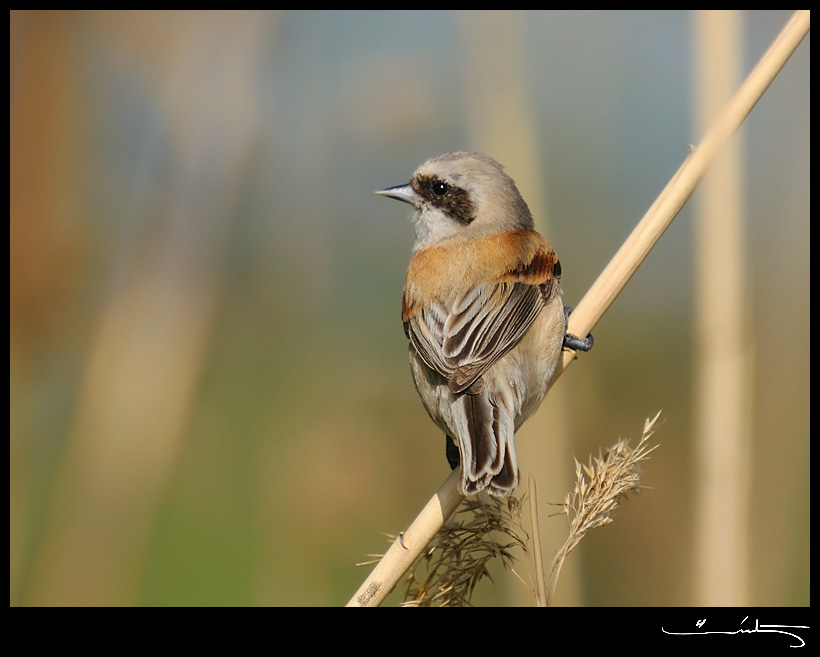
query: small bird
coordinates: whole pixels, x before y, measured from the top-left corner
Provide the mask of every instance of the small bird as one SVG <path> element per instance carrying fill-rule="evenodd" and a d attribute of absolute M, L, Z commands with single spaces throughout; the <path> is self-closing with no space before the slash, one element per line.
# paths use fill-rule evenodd
<path fill-rule="evenodd" d="M 459 490 L 465 496 L 485 490 L 498 497 L 510 496 L 519 484 L 519 471 L 513 434 L 537 410 L 547 392 L 564 347 L 587 351 L 592 347 L 592 336 L 582 339 L 565 333 L 569 309 L 562 306 L 561 265 L 551 245 L 535 230 L 533 216 L 514 183 L 494 159 L 473 151 L 450 151 L 427 160 L 414 173 L 409 183 L 375 192 L 413 205 L 416 238 L 402 299 L 402 320 L 409 343 L 410 366 L 415 385 L 429 416 L 447 436 L 447 458 L 453 470 L 461 464 Z"/>

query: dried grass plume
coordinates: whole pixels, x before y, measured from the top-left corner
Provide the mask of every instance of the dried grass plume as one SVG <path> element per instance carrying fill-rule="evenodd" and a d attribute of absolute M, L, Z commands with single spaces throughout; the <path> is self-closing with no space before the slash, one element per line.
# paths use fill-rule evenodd
<path fill-rule="evenodd" d="M 633 448 L 623 439 L 596 458 L 591 457 L 586 465 L 576 461 L 576 479 L 574 488 L 559 505 L 569 521 L 569 536 L 555 557 L 549 577 L 545 578 L 541 558 L 540 534 L 534 480 L 530 482 L 529 494 L 520 499 L 513 497 L 502 499 L 482 494 L 466 498 L 455 515 L 444 524 L 428 547 L 416 561 L 407 577 L 403 606 L 469 606 L 477 584 L 484 578 L 492 579 L 488 566 L 498 559 L 505 570 L 511 570 L 520 580 L 525 581 L 513 568 L 520 551 L 532 557 L 532 589 L 537 606 L 550 606 L 562 565 L 568 556 L 591 529 L 613 522 L 612 514 L 630 492 L 638 492 L 642 486 L 639 465 L 657 446 L 649 446 L 648 441 L 657 428 L 661 412 L 645 422 L 643 433 L 637 446 Z M 525 500 L 529 502 L 532 542 L 522 523 L 522 508 Z"/>
<path fill-rule="evenodd" d="M 592 529 L 611 523 L 613 519 L 612 514 L 629 493 L 640 491 L 641 475 L 639 465 L 659 445 L 649 446 L 648 441 L 657 428 L 661 411 L 652 418 L 646 420 L 642 436 L 637 446 L 632 448 L 626 440 L 620 440 L 604 454 L 595 458 L 591 457 L 587 466 L 576 460 L 576 480 L 574 490 L 568 494 L 560 504 L 569 521 L 570 531 L 568 538 L 554 559 L 547 586 L 547 606 L 552 601 L 560 571 L 566 558 L 577 546 L 583 537 Z"/>

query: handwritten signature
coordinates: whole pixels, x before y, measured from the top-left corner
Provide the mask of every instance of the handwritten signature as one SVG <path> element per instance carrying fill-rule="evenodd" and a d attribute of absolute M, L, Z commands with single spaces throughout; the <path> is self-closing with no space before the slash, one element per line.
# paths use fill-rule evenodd
<path fill-rule="evenodd" d="M 791 630 L 809 629 L 809 626 L 799 625 L 794 625 L 760 624 L 759 619 L 755 619 L 754 627 L 747 628 L 741 627 L 735 630 L 708 630 L 704 629 L 707 621 L 705 619 L 696 621 L 697 631 L 683 632 L 677 632 L 669 631 L 662 627 L 661 628 L 665 634 L 682 636 L 685 635 L 699 635 L 716 634 L 727 635 L 761 633 L 771 633 L 787 635 L 797 640 L 800 643 L 790 644 L 790 648 L 800 648 L 805 646 L 805 641 L 797 634 Z M 749 616 L 746 616 L 740 624 L 741 626 L 748 620 Z"/>

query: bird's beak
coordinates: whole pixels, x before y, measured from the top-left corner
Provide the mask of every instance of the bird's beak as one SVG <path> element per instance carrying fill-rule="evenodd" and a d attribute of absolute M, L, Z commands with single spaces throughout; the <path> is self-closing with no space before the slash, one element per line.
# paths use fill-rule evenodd
<path fill-rule="evenodd" d="M 415 206 L 418 205 L 421 199 L 417 193 L 415 192 L 410 184 L 407 184 L 388 188 L 383 190 L 374 191 L 375 194 L 384 196 L 405 202 Z"/>

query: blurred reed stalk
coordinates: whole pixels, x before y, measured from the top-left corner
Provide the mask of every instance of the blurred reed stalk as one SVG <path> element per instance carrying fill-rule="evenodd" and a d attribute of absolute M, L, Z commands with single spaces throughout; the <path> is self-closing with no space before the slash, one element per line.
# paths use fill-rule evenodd
<path fill-rule="evenodd" d="M 689 155 L 571 315 L 568 330 L 575 335 L 585 335 L 590 332 L 631 278 L 699 184 L 717 155 L 740 126 L 810 29 L 810 10 L 800 10 L 795 12 L 742 85 L 712 124 L 700 143 Z M 445 521 L 456 509 L 463 498 L 457 488 L 458 474 L 458 470 L 452 472 L 406 531 L 401 533 L 350 600 L 346 606 L 378 606 L 425 548 Z M 556 379 L 576 357 L 575 352 L 565 352 L 563 362 L 556 375 Z"/>
<path fill-rule="evenodd" d="M 161 119 L 164 130 L 142 134 L 144 165 L 133 170 L 133 199 L 125 211 L 142 218 L 157 218 L 157 229 L 144 244 L 137 242 L 120 258 L 117 281 L 96 317 L 66 449 L 51 494 L 54 520 L 48 524 L 21 599 L 29 606 L 89 605 L 119 606 L 135 603 L 140 566 L 162 495 L 173 472 L 190 417 L 219 298 L 219 279 L 235 204 L 252 149 L 253 77 L 256 47 L 264 33 L 251 15 L 229 14 L 214 22 L 208 14 L 158 14 L 169 40 L 161 45 L 139 31 L 153 23 L 134 20 L 134 14 L 95 14 L 120 40 L 123 57 L 133 56 L 127 45 L 138 45 L 132 65 L 144 67 L 146 100 Z M 61 14 L 36 13 L 29 19 L 60 33 Z M 50 42 L 19 58 L 23 68 L 40 52 L 54 52 Z M 68 72 L 78 70 L 62 57 L 54 57 Z M 24 68 L 19 77 L 37 77 Z M 56 107 L 61 97 L 58 92 L 51 100 Z"/>
<path fill-rule="evenodd" d="M 745 255 L 743 139 L 739 134 L 716 159 L 695 200 L 694 285 L 695 356 L 693 385 L 695 441 L 694 569 L 695 573 L 694 604 L 700 606 L 745 606 L 749 604 L 748 562 L 750 495 L 750 475 L 752 447 L 750 413 L 752 403 L 751 340 Z M 740 78 L 743 46 L 743 13 L 738 11 L 699 10 L 694 12 L 694 100 L 695 134 L 702 134 L 725 103 Z"/>

